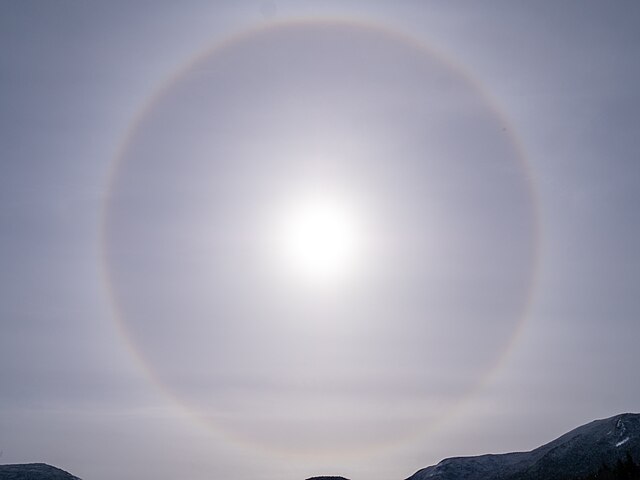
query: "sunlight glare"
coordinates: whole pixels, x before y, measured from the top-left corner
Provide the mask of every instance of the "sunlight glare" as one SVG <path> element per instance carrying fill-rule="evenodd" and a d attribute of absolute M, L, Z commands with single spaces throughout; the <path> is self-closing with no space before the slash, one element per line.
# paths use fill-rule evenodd
<path fill-rule="evenodd" d="M 354 273 L 362 248 L 362 234 L 357 217 L 347 204 L 329 197 L 316 197 L 299 202 L 283 215 L 279 231 L 279 248 L 282 261 L 288 270 L 298 278 L 313 282 L 330 283 L 340 281 Z"/>

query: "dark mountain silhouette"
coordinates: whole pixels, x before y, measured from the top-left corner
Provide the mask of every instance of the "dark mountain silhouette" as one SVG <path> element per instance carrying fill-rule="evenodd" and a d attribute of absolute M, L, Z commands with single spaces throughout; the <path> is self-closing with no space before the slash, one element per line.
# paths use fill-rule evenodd
<path fill-rule="evenodd" d="M 349 480 L 344 477 L 338 476 L 314 476 L 316 477 L 311 477 L 305 480 Z"/>
<path fill-rule="evenodd" d="M 483 455 L 479 456 L 449 458 L 418 471 L 406 480 L 601 480 L 619 479 L 632 480 L 640 480 L 640 414 L 627 413 L 604 419 L 594 421 L 573 430 L 547 444 L 528 452 Z"/>
<path fill-rule="evenodd" d="M 14 464 L 0 465 L 0 480 L 80 480 L 79 478 L 72 475 L 65 471 L 43 463 L 31 463 L 29 464 Z"/>

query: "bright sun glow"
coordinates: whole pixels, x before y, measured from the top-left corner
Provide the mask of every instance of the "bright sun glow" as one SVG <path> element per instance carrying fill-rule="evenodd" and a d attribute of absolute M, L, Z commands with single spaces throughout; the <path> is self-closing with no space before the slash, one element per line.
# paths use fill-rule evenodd
<path fill-rule="evenodd" d="M 299 278 L 309 281 L 327 283 L 340 281 L 354 273 L 362 250 L 362 233 L 357 216 L 346 204 L 331 198 L 318 197 L 304 200 L 291 207 L 282 217 L 279 229 L 278 242 L 282 260 L 288 270 Z"/>

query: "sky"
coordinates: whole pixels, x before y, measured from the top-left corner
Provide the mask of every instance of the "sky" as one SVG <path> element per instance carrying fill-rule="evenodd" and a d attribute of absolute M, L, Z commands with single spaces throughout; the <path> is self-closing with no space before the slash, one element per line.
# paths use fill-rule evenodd
<path fill-rule="evenodd" d="M 640 226 L 640 160 L 637 147 L 640 101 L 640 6 L 635 2 L 423 2 L 413 1 L 72 2 L 0 1 L 0 463 L 47 462 L 83 478 L 300 479 L 328 473 L 356 479 L 401 479 L 446 457 L 532 449 L 589 420 L 639 410 Z"/>

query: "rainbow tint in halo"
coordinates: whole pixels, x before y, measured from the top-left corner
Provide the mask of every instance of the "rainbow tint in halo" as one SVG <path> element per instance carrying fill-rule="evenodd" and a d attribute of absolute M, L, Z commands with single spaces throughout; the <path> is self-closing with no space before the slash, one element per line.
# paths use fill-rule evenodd
<path fill-rule="evenodd" d="M 233 441 L 290 454 L 337 455 L 398 446 L 434 428 L 477 391 L 505 361 L 524 324 L 534 290 L 540 234 L 534 187 L 523 150 L 505 117 L 483 87 L 460 68 L 407 35 L 380 26 L 338 19 L 301 20 L 272 23 L 228 38 L 197 57 L 164 83 L 135 116 L 110 173 L 103 220 L 103 255 L 105 280 L 121 335 L 151 380 L 193 415 Z M 328 186 L 364 208 L 371 244 L 366 274 L 343 291 L 318 295 L 301 291 L 269 270 L 269 250 L 260 240 L 279 201 L 297 190 L 326 191 Z M 514 213 L 501 212 L 506 201 Z M 487 346 L 479 345 L 486 330 Z"/>

